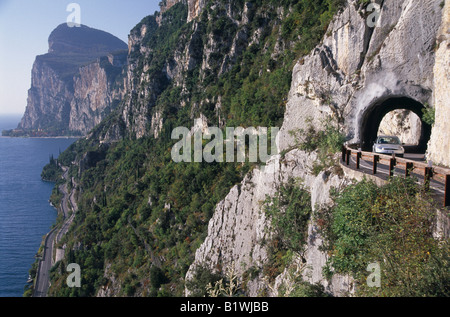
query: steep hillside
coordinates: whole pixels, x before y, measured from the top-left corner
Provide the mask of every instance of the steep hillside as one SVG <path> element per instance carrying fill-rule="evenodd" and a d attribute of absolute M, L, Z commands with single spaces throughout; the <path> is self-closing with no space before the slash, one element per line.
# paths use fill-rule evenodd
<path fill-rule="evenodd" d="M 208 235 L 198 251 L 186 279 L 199 280 L 198 272 L 206 271 L 216 272 L 218 267 L 232 268 L 253 296 L 260 294 L 278 295 L 311 293 L 304 282 L 320 286 L 326 293 L 338 296 L 351 294 L 391 296 L 444 295 L 449 293 L 445 285 L 450 279 L 444 263 L 448 263 L 448 237 L 431 242 L 431 232 L 444 232 L 448 230 L 429 220 L 436 218 L 434 206 L 429 205 L 427 194 L 412 188 L 410 184 L 401 184 L 400 188 L 409 189 L 395 196 L 390 185 L 378 190 L 370 188 L 375 201 L 385 207 L 365 205 L 358 199 L 369 199 L 368 186 L 353 187 L 354 175 L 348 175 L 325 154 L 339 151 L 339 146 L 333 150 L 329 144 L 339 145 L 339 132 L 344 134 L 349 143 L 354 143 L 364 148 L 377 129 L 385 114 L 396 109 L 408 109 L 423 117 L 422 111 L 433 105 L 442 111 L 449 107 L 433 103 L 437 95 L 442 96 L 441 87 L 448 85 L 448 79 L 442 77 L 442 73 L 448 73 L 448 65 L 434 73 L 438 64 L 442 66 L 443 52 L 449 49 L 438 35 L 448 24 L 448 2 L 434 1 L 377 1 L 380 5 L 378 25 L 374 28 L 367 23 L 368 13 L 358 1 L 349 1 L 342 11 L 335 16 L 320 44 L 308 55 L 298 60 L 293 70 L 293 78 L 278 144 L 281 156 L 274 156 L 267 167 L 268 171 L 255 169 L 218 204 L 208 229 Z M 435 116 L 432 137 L 420 142 L 434 144 L 433 148 L 428 147 L 428 157 L 439 163 L 448 164 L 448 141 L 443 137 L 445 117 Z M 383 268 L 383 288 L 365 288 L 369 259 L 386 259 L 386 254 L 395 254 L 403 258 L 404 262 L 397 258 Z M 308 232 L 296 248 L 286 245 L 282 232 L 288 232 L 291 239 L 297 237 L 288 222 L 281 222 L 282 230 L 265 230 L 273 225 L 273 208 L 299 226 L 295 232 Z M 354 206 L 355 214 L 366 215 L 374 211 L 388 214 L 396 224 L 396 228 L 373 225 L 356 217 L 351 207 L 340 208 L 339 203 Z M 415 202 L 409 208 L 417 217 L 408 224 L 424 228 L 420 234 L 408 229 L 400 215 L 407 215 L 406 202 Z M 310 192 L 310 207 L 299 198 L 295 189 Z M 416 252 L 428 252 L 443 265 L 438 265 L 428 258 L 415 257 Z M 379 246 L 378 251 L 361 242 L 369 237 Z M 374 234 L 370 231 L 392 230 L 399 236 Z M 402 272 L 412 272 L 418 278 L 407 281 Z M 435 267 L 435 277 L 427 276 L 427 265 Z M 310 216 L 309 221 L 301 221 L 303 212 Z M 187 290 L 188 295 L 198 291 L 198 286 Z M 436 47 L 440 42 L 440 59 L 436 55 Z M 405 230 L 410 231 L 412 236 L 399 234 Z M 343 213 L 343 219 L 336 219 L 339 212 Z M 394 245 L 401 240 L 404 248 Z M 405 240 L 414 241 L 415 245 L 409 245 Z M 427 123 L 421 119 L 421 125 L 426 128 Z M 440 242 L 443 249 L 434 249 Z M 371 216 L 378 221 L 379 213 Z M 417 196 L 422 196 L 423 200 L 415 201 Z M 441 213 L 448 218 L 448 210 Z M 389 205 L 390 201 L 396 201 L 396 205 Z M 348 191 L 354 196 L 345 196 Z"/>
<path fill-rule="evenodd" d="M 64 287 L 64 276 L 55 275 L 51 295 L 66 295 L 71 292 L 80 295 L 184 295 L 184 277 L 194 258 L 195 251 L 205 238 L 208 222 L 214 212 L 214 206 L 252 169 L 254 164 L 222 163 L 174 163 L 170 156 L 172 129 L 178 126 L 192 127 L 196 118 L 203 118 L 203 123 L 220 126 L 280 126 L 291 81 L 292 65 L 297 58 L 307 53 L 319 42 L 325 31 L 328 22 L 337 10 L 339 1 L 300 2 L 288 1 L 280 5 L 270 1 L 213 1 L 206 5 L 197 17 L 188 23 L 189 4 L 181 0 L 159 15 L 144 18 L 130 33 L 127 78 L 127 92 L 119 107 L 84 139 L 79 141 L 61 156 L 61 161 L 69 166 L 73 160 L 80 163 L 71 166 L 71 174 L 77 178 L 79 209 L 75 224 L 63 242 L 66 246 L 66 257 L 61 267 L 68 261 L 76 262 L 85 267 L 83 278 L 86 282 L 82 288 L 69 290 Z"/>
<path fill-rule="evenodd" d="M 240 283 L 235 295 L 344 296 L 359 290 L 367 261 L 382 258 L 383 252 L 401 253 L 398 258 L 411 259 L 410 268 L 427 282 L 417 289 L 420 295 L 445 294 L 446 289 L 435 284 L 438 280 L 448 281 L 448 274 L 433 259 L 447 261 L 448 251 L 430 237 L 436 232 L 429 214 L 414 211 L 435 210 L 425 200 L 427 195 L 407 182 L 407 192 L 395 191 L 396 186 L 352 185 L 354 180 L 337 163 L 336 154 L 345 140 L 367 147 L 385 114 L 400 107 L 418 113 L 433 106 L 433 90 L 441 85 L 434 77 L 436 36 L 442 28 L 442 16 L 449 4 L 429 0 L 379 1 L 379 26 L 369 26 L 368 1 L 319 0 L 253 1 L 229 0 L 168 0 L 162 2 L 161 12 L 143 19 L 130 33 L 124 95 L 118 107 L 85 137 L 61 154 L 59 162 L 69 167 L 79 208 L 73 225 L 58 246 L 65 249 L 65 257 L 53 269 L 50 296 L 155 296 L 214 295 L 233 277 Z M 190 131 L 206 131 L 207 126 L 228 127 L 281 127 L 277 145 L 279 150 L 268 162 L 244 163 L 212 162 L 175 163 L 170 154 L 175 142 L 171 134 L 177 126 Z M 395 288 L 363 290 L 365 295 L 408 294 L 415 280 L 405 288 L 394 277 L 398 262 L 385 275 Z M 68 274 L 64 269 L 68 263 L 78 263 L 82 269 L 82 287 L 69 289 L 65 283 Z M 401 209 L 421 216 L 410 220 L 395 212 L 395 219 L 402 227 L 384 221 L 395 201 Z M 394 241 L 410 241 L 405 231 L 417 236 L 422 223 L 424 240 L 408 243 L 404 251 Z M 426 144 L 438 125 L 424 124 L 420 145 Z M 375 227 L 370 219 L 379 219 L 383 225 Z M 386 248 L 376 248 L 378 238 Z M 435 155 L 446 156 L 436 149 Z M 398 197 L 407 197 L 406 204 Z M 437 272 L 435 276 L 423 272 Z M 223 278 L 224 285 L 216 283 Z"/>

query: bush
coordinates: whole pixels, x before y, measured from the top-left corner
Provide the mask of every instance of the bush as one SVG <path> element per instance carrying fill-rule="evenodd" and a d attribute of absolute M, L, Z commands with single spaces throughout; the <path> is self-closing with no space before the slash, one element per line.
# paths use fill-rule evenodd
<path fill-rule="evenodd" d="M 221 278 L 220 274 L 213 273 L 209 269 L 205 267 L 200 266 L 195 268 L 193 279 L 186 281 L 186 287 L 189 291 L 192 297 L 203 297 L 208 296 L 208 285 L 212 285 L 219 281 Z"/>
<path fill-rule="evenodd" d="M 156 289 L 160 289 L 158 288 L 163 284 L 167 283 L 168 281 L 164 273 L 159 267 L 153 266 L 152 267 L 150 270 L 150 276 L 151 286 Z"/>
<path fill-rule="evenodd" d="M 430 107 L 426 107 L 422 109 L 423 117 L 422 115 L 422 120 L 426 123 L 432 126 L 435 122 L 435 109 Z"/>
<path fill-rule="evenodd" d="M 450 296 L 449 247 L 448 239 L 433 239 L 433 231 L 436 214 L 428 193 L 424 192 L 411 178 L 405 179 L 393 177 L 387 185 L 380 187 L 369 181 L 363 181 L 347 187 L 342 192 L 335 194 L 335 204 L 331 209 L 318 215 L 317 223 L 327 242 L 325 246 L 331 256 L 328 264 L 329 272 L 353 275 L 357 283 L 357 295 L 364 296 Z M 381 288 L 368 287 L 366 281 L 368 273 L 366 269 L 368 265 L 375 262 L 381 263 Z"/>
<path fill-rule="evenodd" d="M 58 164 L 58 162 L 52 155 L 50 158 L 50 162 L 43 169 L 43 170 L 41 174 L 41 178 L 45 181 L 53 182 L 57 182 L 58 180 L 62 175 L 62 170 Z"/>
<path fill-rule="evenodd" d="M 280 248 L 300 252 L 303 251 L 307 236 L 307 228 L 312 210 L 311 205 L 311 197 L 308 191 L 297 182 L 290 180 L 289 184 L 282 186 L 275 197 L 268 197 L 265 202 L 264 210 L 271 220 L 272 228 L 276 238 L 281 242 Z"/>
<path fill-rule="evenodd" d="M 337 161 L 335 158 L 335 154 L 340 151 L 346 139 L 338 124 L 334 122 L 332 118 L 327 118 L 322 121 L 322 128 L 318 129 L 312 122 L 312 119 L 308 119 L 307 122 L 308 126 L 306 130 L 302 129 L 299 129 L 289 132 L 294 138 L 299 149 L 310 152 L 317 151 L 318 159 L 314 164 L 313 168 L 313 172 L 316 176 L 323 170 L 329 167 L 337 165 Z"/>
<path fill-rule="evenodd" d="M 326 293 L 324 288 L 323 285 L 319 284 L 313 284 L 306 282 L 302 282 L 298 283 L 295 288 L 290 295 L 290 297 L 305 297 L 309 298 L 314 297 L 327 297 L 331 296 Z"/>

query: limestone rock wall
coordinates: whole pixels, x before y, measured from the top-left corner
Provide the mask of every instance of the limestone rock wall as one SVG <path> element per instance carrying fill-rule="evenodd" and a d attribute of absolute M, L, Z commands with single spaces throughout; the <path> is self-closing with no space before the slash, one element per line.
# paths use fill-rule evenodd
<path fill-rule="evenodd" d="M 79 75 L 74 78 L 74 94 L 70 106 L 69 130 L 73 131 L 77 131 L 85 135 L 105 118 L 114 107 L 123 99 L 125 84 L 123 77 L 116 81 L 116 76 L 120 75 L 126 62 L 126 54 L 115 55 L 106 56 L 89 65 L 80 68 Z"/>
<path fill-rule="evenodd" d="M 188 17 L 187 22 L 189 22 L 196 18 L 204 7 L 205 5 L 205 0 L 167 0 L 163 1 L 161 6 L 160 11 L 161 14 L 168 10 L 174 5 L 177 3 L 182 2 L 187 4 L 188 6 Z"/>
<path fill-rule="evenodd" d="M 450 121 L 450 37 L 450 1 L 445 1 L 442 23 L 437 39 L 436 48 L 436 59 L 433 71 L 434 73 L 434 84 L 433 105 L 435 109 L 435 124 L 433 128 L 431 139 L 428 150 L 428 159 L 438 164 L 450 167 L 450 125 L 448 124 Z"/>
<path fill-rule="evenodd" d="M 393 135 L 398 136 L 403 143 L 410 145 L 418 145 L 420 140 L 422 124 L 421 119 L 417 115 L 410 111 L 406 110 L 395 110 L 388 113 L 383 119 L 380 125 L 378 133 L 380 135 Z"/>
<path fill-rule="evenodd" d="M 234 270 L 239 277 L 243 276 L 246 271 L 252 268 L 262 269 L 267 260 L 267 247 L 264 242 L 271 239 L 270 224 L 262 208 L 264 202 L 267 196 L 273 196 L 281 186 L 286 184 L 291 179 L 301 179 L 303 183 L 311 192 L 312 199 L 311 204 L 314 210 L 318 207 L 329 203 L 329 193 L 331 188 L 338 188 L 346 184 L 350 181 L 344 177 L 324 172 L 315 177 L 309 172 L 317 158 L 315 153 L 307 153 L 296 149 L 287 153 L 284 157 L 274 156 L 264 168 L 256 169 L 244 179 L 242 183 L 233 187 L 227 197 L 216 206 L 216 210 L 209 224 L 207 237 L 203 243 L 197 250 L 195 260 L 186 276 L 187 280 L 192 279 L 197 267 L 205 267 L 214 272 L 221 270 L 225 272 L 230 266 L 234 266 Z M 344 294 L 351 291 L 351 283 L 348 278 L 336 275 L 330 283 L 322 278 L 322 268 L 328 257 L 318 249 L 322 243 L 315 224 L 311 222 L 308 229 L 309 237 L 305 255 L 307 268 L 303 273 L 304 279 L 312 283 L 322 283 L 328 292 L 338 295 Z M 273 283 L 269 283 L 261 272 L 257 277 L 248 281 L 247 286 L 248 296 L 258 296 L 265 293 L 277 297 L 279 285 L 289 282 L 289 276 L 283 274 Z M 301 261 L 298 256 L 293 262 Z"/>
<path fill-rule="evenodd" d="M 442 10 L 440 0 L 405 0 L 395 1 L 391 0 L 377 1 L 380 5 L 379 18 L 375 27 L 371 28 L 368 23 L 369 15 L 357 2 L 349 0 L 345 10 L 334 18 L 323 41 L 312 53 L 298 61 L 294 69 L 292 86 L 280 135 L 279 150 L 287 149 L 295 143 L 288 131 L 306 127 L 305 119 L 313 118 L 317 124 L 321 119 L 329 115 L 336 117 L 341 120 L 351 143 L 360 143 L 362 139 L 362 127 L 367 119 L 366 114 L 380 102 L 392 97 L 406 97 L 426 105 L 433 105 L 432 97 L 435 86 L 434 76 L 436 39 L 441 23 Z"/>
<path fill-rule="evenodd" d="M 441 23 L 442 11 L 441 0 L 395 0 L 376 1 L 380 6 L 378 25 L 374 28 L 368 25 L 368 13 L 356 1 L 348 0 L 344 9 L 334 18 L 323 41 L 308 55 L 300 59 L 295 66 L 283 124 L 278 139 L 278 150 L 287 152 L 283 159 L 274 156 L 264 170 L 256 169 L 245 178 L 243 182 L 232 189 L 226 198 L 217 205 L 214 215 L 209 224 L 207 237 L 196 253 L 195 259 L 185 279 L 191 279 L 197 267 L 204 266 L 214 271 L 234 265 L 234 269 L 240 277 L 251 267 L 261 268 L 267 258 L 267 251 L 263 243 L 269 234 L 267 230 L 270 226 L 261 207 L 266 195 L 272 195 L 290 178 L 301 178 L 306 186 L 311 191 L 313 208 L 328 203 L 330 189 L 347 185 L 351 178 L 328 171 L 315 176 L 310 171 L 315 158 L 313 154 L 305 153 L 295 149 L 295 141 L 289 132 L 307 128 L 308 119 L 318 126 L 324 118 L 331 116 L 337 119 L 344 128 L 350 142 L 361 142 L 361 132 L 366 113 L 384 99 L 403 96 L 424 104 L 435 104 L 437 112 L 445 118 L 448 101 L 448 74 L 445 70 L 448 65 L 447 44 L 443 37 L 435 57 L 435 42 Z M 321 283 L 327 291 L 338 297 L 354 291 L 351 279 L 345 276 L 336 276 L 330 281 L 325 280 L 321 272 L 328 256 L 319 250 L 322 241 L 313 220 L 308 227 L 309 237 L 305 256 L 306 262 L 303 278 L 312 283 Z M 275 284 L 269 285 L 261 273 L 247 283 L 248 296 L 256 296 L 265 290 L 276 297 L 278 287 L 289 282 L 289 274 L 285 272 L 276 278 Z M 430 149 L 442 158 L 449 157 L 448 146 L 450 138 L 443 138 L 448 129 L 438 128 L 438 122 L 433 131 L 432 144 L 438 137 L 443 144 Z M 293 263 L 299 262 L 298 257 Z M 440 74 L 435 69 L 440 68 Z"/>
<path fill-rule="evenodd" d="M 68 115 L 70 111 L 70 101 L 73 94 L 72 87 L 62 80 L 55 70 L 45 63 L 40 62 L 39 57 L 33 65 L 32 74 L 32 82 L 30 90 L 28 92 L 27 107 L 24 115 L 19 125 L 19 129 L 30 129 L 41 130 L 51 126 L 57 129 L 62 129 L 68 126 Z"/>
<path fill-rule="evenodd" d="M 157 27 L 167 23 L 166 28 L 173 22 L 161 14 L 154 18 L 150 16 L 145 19 L 130 32 L 129 39 L 129 62 L 127 70 L 127 94 L 120 118 L 129 134 L 137 138 L 141 138 L 145 136 L 158 136 L 158 128 L 164 123 L 164 117 L 159 115 L 160 109 L 156 109 L 156 101 L 162 92 L 170 85 L 180 88 L 180 97 L 177 106 L 183 107 L 190 104 L 186 74 L 199 68 L 199 77 L 201 81 L 212 74 L 218 77 L 229 71 L 239 60 L 245 48 L 253 43 L 257 43 L 262 37 L 261 30 L 251 30 L 250 24 L 255 15 L 264 16 L 263 10 L 250 3 L 244 4 L 242 10 L 235 8 L 227 1 L 215 1 L 210 4 L 215 13 L 236 26 L 236 30 L 226 35 L 214 35 L 214 31 L 205 28 L 205 24 L 212 19 L 218 19 L 210 13 L 201 17 L 203 22 L 198 15 L 206 4 L 201 0 L 177 1 L 164 1 L 160 12 L 165 12 L 178 3 L 188 4 L 184 8 L 188 21 L 192 20 L 183 35 L 172 49 L 173 53 L 169 56 L 156 68 L 152 63 L 153 51 L 146 41 L 150 32 L 155 31 Z M 195 113 L 200 103 L 213 103 L 217 105 L 216 112 L 220 117 L 220 96 L 212 100 L 203 100 L 193 105 L 192 120 L 197 114 Z"/>

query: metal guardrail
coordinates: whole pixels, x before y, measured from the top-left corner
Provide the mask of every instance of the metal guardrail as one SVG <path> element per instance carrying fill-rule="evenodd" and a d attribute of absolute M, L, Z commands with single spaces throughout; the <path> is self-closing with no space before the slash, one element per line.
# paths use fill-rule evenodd
<path fill-rule="evenodd" d="M 376 176 L 378 164 L 389 165 L 389 174 L 392 178 L 394 172 L 394 168 L 403 167 L 405 172 L 405 177 L 409 177 L 413 172 L 423 175 L 425 187 L 430 185 L 430 180 L 434 180 L 444 184 L 444 207 L 450 206 L 450 169 L 439 167 L 434 167 L 428 166 L 428 164 L 411 160 L 387 155 L 362 151 L 350 148 L 349 146 L 343 145 L 342 150 L 342 160 L 346 165 L 350 165 L 350 160 L 353 155 L 356 159 L 356 169 L 360 169 L 361 160 L 372 162 L 372 174 Z"/>

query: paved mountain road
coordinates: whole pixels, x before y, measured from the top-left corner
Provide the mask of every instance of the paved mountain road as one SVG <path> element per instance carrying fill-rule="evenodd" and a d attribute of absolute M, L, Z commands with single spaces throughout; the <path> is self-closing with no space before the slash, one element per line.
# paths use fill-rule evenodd
<path fill-rule="evenodd" d="M 432 179 L 430 182 L 430 189 L 438 196 L 442 196 L 445 192 L 445 188 L 443 183 L 436 181 Z M 379 178 L 387 180 L 389 177 L 389 166 L 384 164 L 378 163 L 377 168 L 377 174 L 374 176 L 378 176 Z M 357 170 L 366 174 L 372 174 L 373 164 L 372 162 L 361 160 L 360 165 L 361 169 Z M 424 155 L 418 154 L 405 154 L 405 159 L 421 161 L 424 161 Z M 394 170 L 394 175 L 403 176 L 405 173 L 405 169 L 395 167 Z M 424 176 L 416 173 L 412 173 L 411 175 L 416 177 L 419 183 L 423 183 Z M 356 164 L 356 160 L 353 156 L 351 157 L 352 165 L 350 168 L 356 170 L 355 166 Z"/>
<path fill-rule="evenodd" d="M 67 187 L 68 173 L 68 167 L 62 167 L 63 171 L 63 177 L 67 182 L 59 186 L 59 190 L 63 195 L 61 202 L 60 208 L 58 208 L 62 213 L 64 219 L 61 228 L 54 228 L 48 233 L 44 242 L 44 249 L 42 258 L 39 262 L 34 293 L 33 297 L 45 297 L 47 294 L 50 282 L 50 270 L 53 264 L 54 247 L 67 232 L 74 219 L 77 208 L 73 196 L 73 192 L 69 195 Z M 73 212 L 69 218 L 70 210 L 69 205 L 71 205 Z"/>

